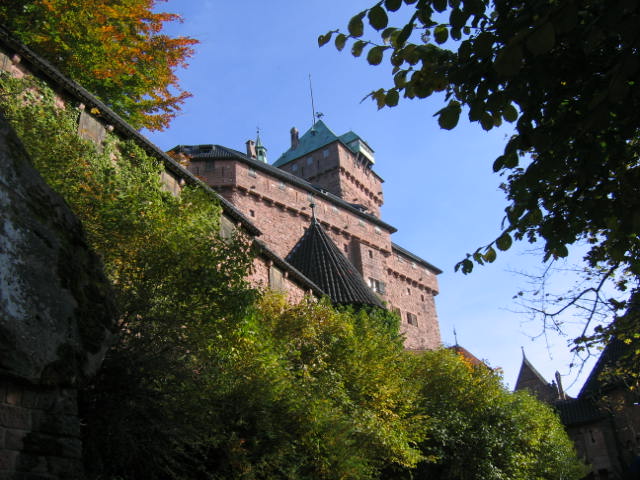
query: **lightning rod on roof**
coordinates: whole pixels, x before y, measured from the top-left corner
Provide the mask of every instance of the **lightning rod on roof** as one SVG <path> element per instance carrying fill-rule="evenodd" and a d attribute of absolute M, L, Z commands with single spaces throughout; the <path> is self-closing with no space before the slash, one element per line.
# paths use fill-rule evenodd
<path fill-rule="evenodd" d="M 314 100 L 312 87 L 311 74 L 309 74 L 309 79 L 310 93 L 312 112 L 312 127 L 315 126 L 316 116 L 316 114 L 314 104 Z"/>

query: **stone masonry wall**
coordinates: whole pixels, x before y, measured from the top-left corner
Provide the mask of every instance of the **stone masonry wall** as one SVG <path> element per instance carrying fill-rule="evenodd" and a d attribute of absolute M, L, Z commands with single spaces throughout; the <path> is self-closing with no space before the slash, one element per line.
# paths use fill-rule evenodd
<path fill-rule="evenodd" d="M 347 148 L 342 143 L 336 142 L 286 164 L 280 167 L 284 170 L 308 181 L 312 184 L 319 186 L 351 203 L 358 203 L 366 206 L 373 215 L 380 217 L 380 208 L 383 204 L 382 181 L 374 172 L 356 161 L 356 156 Z"/>
<path fill-rule="evenodd" d="M 258 257 L 254 259 L 253 266 L 253 270 L 247 279 L 251 283 L 257 287 L 266 289 L 274 286 L 269 283 L 271 268 L 277 268 L 272 265 L 271 262 L 263 258 Z M 289 279 L 286 274 L 278 269 L 279 273 L 283 275 L 283 282 L 282 289 L 276 287 L 276 290 L 279 290 L 285 293 L 289 302 L 293 304 L 301 302 L 308 293 L 297 284 Z"/>
<path fill-rule="evenodd" d="M 46 387 L 34 386 L 6 378 L 0 380 L 0 480 L 70 480 L 82 478 L 82 447 L 80 437 L 80 424 L 77 414 L 77 394 L 75 388 Z"/>

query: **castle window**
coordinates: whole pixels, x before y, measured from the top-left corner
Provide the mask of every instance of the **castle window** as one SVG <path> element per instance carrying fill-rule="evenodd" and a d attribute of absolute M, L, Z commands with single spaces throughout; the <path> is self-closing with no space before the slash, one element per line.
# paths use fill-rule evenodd
<path fill-rule="evenodd" d="M 285 190 L 286 188 L 286 186 L 284 182 L 280 182 L 278 186 L 279 189 L 281 190 Z"/>
<path fill-rule="evenodd" d="M 417 316 L 414 314 L 410 312 L 407 312 L 406 316 L 408 324 L 416 326 L 418 325 Z"/>
<path fill-rule="evenodd" d="M 256 169 L 250 168 L 248 170 L 248 176 L 253 177 L 257 177 L 257 174 L 255 170 Z"/>
<path fill-rule="evenodd" d="M 310 157 L 307 157 L 307 165 L 312 165 L 313 163 L 313 159 L 310 155 Z"/>
<path fill-rule="evenodd" d="M 368 251 L 369 257 L 369 258 L 373 258 L 373 251 L 371 250 Z"/>
<path fill-rule="evenodd" d="M 338 212 L 338 208 L 334 206 L 332 206 L 332 212 L 337 214 Z"/>
<path fill-rule="evenodd" d="M 399 263 L 405 263 L 404 259 L 399 255 L 397 255 L 397 259 Z"/>
<path fill-rule="evenodd" d="M 421 301 L 424 302 L 425 300 L 425 298 L 423 294 L 421 294 Z"/>
<path fill-rule="evenodd" d="M 82 110 L 79 120 L 78 130 L 78 134 L 80 137 L 93 142 L 101 149 L 102 144 L 106 137 L 106 129 L 101 122 L 85 110 Z"/>
<path fill-rule="evenodd" d="M 329 154 L 329 150 L 328 149 L 324 149 L 323 152 L 323 156 L 324 158 L 328 158 Z"/>
<path fill-rule="evenodd" d="M 381 230 L 380 228 L 376 226 L 374 229 L 375 233 L 379 235 L 381 234 Z"/>
<path fill-rule="evenodd" d="M 269 286 L 271 290 L 278 291 L 284 291 L 286 290 L 283 273 L 281 270 L 272 265 L 269 269 Z"/>
<path fill-rule="evenodd" d="M 298 169 L 298 165 L 297 164 L 293 164 L 291 167 L 291 171 L 293 172 L 297 172 Z"/>
<path fill-rule="evenodd" d="M 255 211 L 253 210 L 249 210 L 250 214 L 251 217 L 255 217 Z"/>
<path fill-rule="evenodd" d="M 365 222 L 363 220 L 359 220 L 358 223 L 359 226 L 361 227 L 365 227 Z"/>
<path fill-rule="evenodd" d="M 205 172 L 207 172 L 214 171 L 214 167 L 215 165 L 213 161 L 208 161 L 210 162 L 205 162 Z"/>
<path fill-rule="evenodd" d="M 416 264 L 413 262 L 412 261 L 411 266 L 413 269 L 417 268 Z"/>
<path fill-rule="evenodd" d="M 386 290 L 386 286 L 385 283 L 373 278 L 369 277 L 368 281 L 369 285 L 369 287 L 377 293 L 384 294 L 385 294 Z"/>
<path fill-rule="evenodd" d="M 407 287 L 407 295 L 411 295 L 411 291 L 409 287 Z"/>
<path fill-rule="evenodd" d="M 307 196 L 307 201 L 312 202 L 314 201 L 314 198 L 312 194 L 308 193 Z"/>

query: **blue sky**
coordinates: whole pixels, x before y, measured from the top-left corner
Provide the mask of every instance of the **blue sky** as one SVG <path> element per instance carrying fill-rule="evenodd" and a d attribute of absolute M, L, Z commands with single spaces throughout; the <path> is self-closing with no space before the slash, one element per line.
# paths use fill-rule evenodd
<path fill-rule="evenodd" d="M 444 345 L 454 344 L 454 327 L 460 344 L 493 366 L 503 368 L 505 382 L 513 388 L 522 357 L 521 345 L 536 368 L 550 381 L 557 369 L 565 377 L 565 387 L 575 380 L 575 369 L 569 370 L 571 356 L 567 347 L 568 337 L 530 338 L 541 332 L 541 325 L 520 312 L 512 297 L 526 286 L 524 278 L 513 271 L 535 272 L 540 268 L 539 257 L 531 253 L 532 245 L 518 245 L 490 265 L 478 268 L 469 276 L 453 272 L 453 267 L 465 254 L 497 237 L 506 202 L 498 187 L 502 179 L 491 171 L 492 162 L 501 151 L 509 131 L 507 127 L 488 133 L 463 121 L 452 132 L 439 129 L 433 114 L 442 107 L 442 98 L 412 101 L 402 99 L 398 108 L 378 110 L 371 100 L 360 101 L 373 89 L 392 86 L 389 64 L 374 67 L 330 46 L 317 47 L 317 36 L 334 28 L 345 28 L 349 18 L 373 2 L 359 0 L 245 1 L 171 0 L 158 6 L 163 10 L 181 14 L 185 21 L 166 30 L 173 35 L 187 35 L 201 40 L 187 70 L 179 72 L 182 87 L 194 94 L 167 131 L 147 135 L 164 150 L 179 144 L 215 143 L 243 151 L 245 141 L 255 137 L 258 126 L 272 164 L 289 145 L 289 129 L 295 125 L 303 134 L 311 125 L 312 117 L 309 93 L 309 74 L 312 78 L 316 110 L 324 114 L 323 120 L 338 135 L 354 129 L 376 152 L 376 171 L 385 180 L 382 218 L 399 229 L 392 240 L 444 270 L 440 278 L 440 294 L 436 299 Z M 569 392 L 577 395 L 584 374 Z"/>

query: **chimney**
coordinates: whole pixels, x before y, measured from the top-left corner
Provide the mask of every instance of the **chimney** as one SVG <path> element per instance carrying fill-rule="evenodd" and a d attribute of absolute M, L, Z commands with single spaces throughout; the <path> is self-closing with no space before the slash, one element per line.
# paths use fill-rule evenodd
<path fill-rule="evenodd" d="M 256 159 L 257 157 L 256 153 L 255 142 L 252 140 L 248 140 L 246 143 L 246 149 L 247 155 L 249 158 Z"/>
<path fill-rule="evenodd" d="M 562 384 L 561 377 L 560 373 L 557 370 L 555 373 L 556 382 L 558 391 L 558 396 L 560 400 L 564 400 L 566 399 L 566 395 L 564 392 Z"/>
<path fill-rule="evenodd" d="M 299 132 L 296 127 L 292 127 L 290 131 L 291 135 L 291 149 L 294 150 L 298 147 L 299 143 Z"/>

